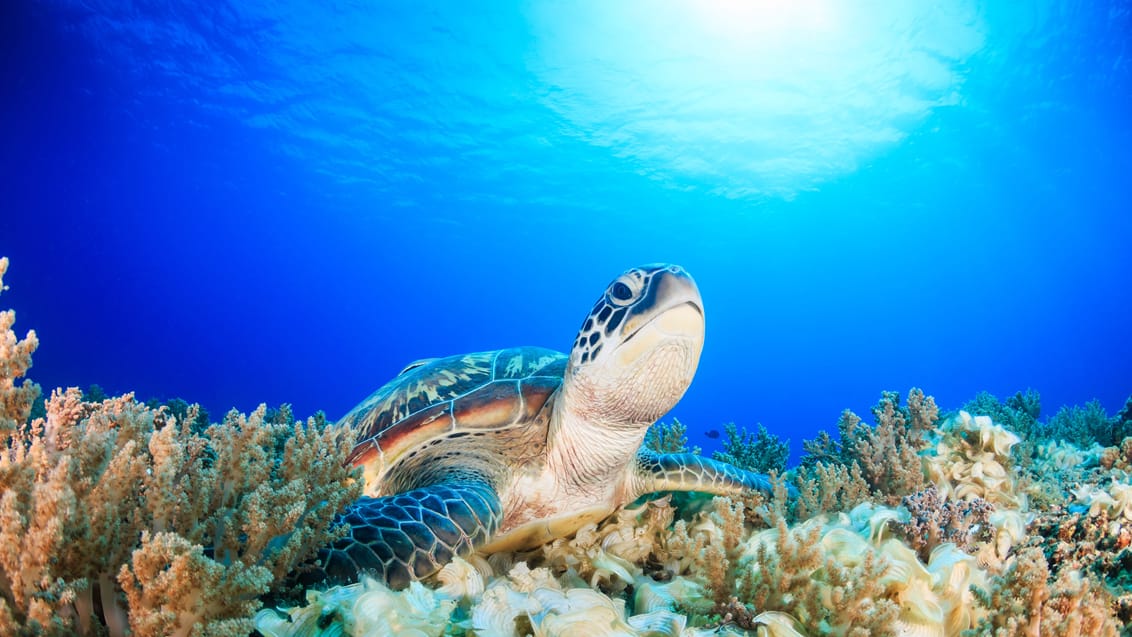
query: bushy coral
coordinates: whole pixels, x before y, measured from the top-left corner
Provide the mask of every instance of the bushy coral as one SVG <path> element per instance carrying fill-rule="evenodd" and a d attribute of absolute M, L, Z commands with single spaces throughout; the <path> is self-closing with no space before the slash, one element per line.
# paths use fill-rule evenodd
<path fill-rule="evenodd" d="M 1123 438 L 1132 434 L 1132 430 L 1125 430 L 1117 418 L 1110 418 L 1099 401 L 1093 400 L 1082 406 L 1064 406 L 1049 419 L 1045 426 L 1049 438 L 1064 440 L 1083 448 L 1095 444 L 1110 446 L 1118 444 Z"/>
<path fill-rule="evenodd" d="M 798 512 L 799 519 L 822 511 L 845 510 L 868 498 L 879 499 L 890 504 L 897 504 L 902 497 L 916 492 L 927 486 L 921 455 L 930 444 L 930 435 L 938 418 L 938 410 L 933 399 L 918 389 L 911 389 L 906 405 L 901 406 L 899 393 L 883 392 L 881 401 L 872 409 L 876 423 L 872 426 L 865 425 L 858 416 L 847 410 L 842 415 L 838 423 L 839 437 L 837 441 L 824 431 L 815 440 L 803 442 L 806 453 L 796 473 L 795 484 L 802 494 L 841 493 L 837 498 L 825 496 L 819 500 L 811 497 L 803 503 Z"/>
<path fill-rule="evenodd" d="M 687 428 L 680 420 L 674 418 L 671 423 L 656 422 L 647 431 L 643 443 L 645 447 L 661 453 L 700 453 L 700 449 L 696 447 L 688 448 Z"/>
<path fill-rule="evenodd" d="M 990 417 L 994 422 L 1019 435 L 1022 441 L 1015 456 L 1025 465 L 1030 464 L 1040 446 L 1050 443 L 1068 443 L 1084 450 L 1098 444 L 1103 447 L 1118 445 L 1122 439 L 1132 435 L 1132 397 L 1127 401 L 1123 410 L 1115 416 L 1109 417 L 1100 402 L 1093 400 L 1082 406 L 1063 406 L 1055 414 L 1044 421 L 1039 421 L 1040 407 L 1040 398 L 1036 391 L 1029 390 L 1017 394 L 1000 403 L 992 394 L 984 392 L 963 406 L 963 410 L 976 416 L 984 415 Z"/>
<path fill-rule="evenodd" d="M 31 356 L 38 346 L 38 341 L 34 331 L 29 331 L 23 339 L 19 339 L 12 329 L 15 321 L 15 311 L 0 311 L 0 440 L 4 440 L 21 425 L 25 422 L 40 391 L 39 387 L 33 383 L 23 379 L 31 365 Z M 0 293 L 7 289 L 2 281 L 9 264 L 7 257 L 0 257 Z"/>
<path fill-rule="evenodd" d="M 458 604 L 446 625 L 450 635 L 470 630 L 481 635 L 568 634 L 569 626 L 585 626 L 595 634 L 688 636 L 733 625 L 761 635 L 812 636 L 1022 634 L 1030 628 L 1112 634 L 1121 605 L 1096 580 L 1103 574 L 1112 585 L 1122 565 L 1132 564 L 1115 553 L 1104 559 L 1101 546 L 1119 549 L 1103 524 L 1091 524 L 1093 542 L 1051 544 L 1050 562 L 1037 562 L 1031 550 L 1045 538 L 1030 531 L 1035 514 L 1024 509 L 1018 481 L 992 467 L 995 463 L 1007 474 L 1018 471 L 1009 458 L 1018 438 L 986 418 L 960 414 L 923 433 L 916 444 L 924 485 L 894 508 L 875 502 L 889 499 L 863 479 L 860 458 L 840 448 L 806 468 L 822 479 L 813 490 L 800 492 L 795 512 L 804 506 L 816 513 L 791 526 L 774 499 L 714 498 L 707 507 L 674 507 L 668 497 L 622 510 L 607 520 L 532 551 L 474 557 L 444 569 L 432 587 Z M 870 449 L 881 444 L 911 449 L 910 438 L 853 431 Z M 833 510 L 852 498 L 863 501 L 842 513 L 818 515 L 816 510 Z M 882 405 L 877 410 L 893 432 L 899 419 Z M 825 484 L 856 489 L 822 499 Z M 1118 509 L 1102 507 L 1097 519 L 1108 520 Z M 1037 458 L 1039 463 L 1058 463 L 1054 456 Z M 1030 622 L 1036 607 L 1041 619 Z"/>
<path fill-rule="evenodd" d="M 734 423 L 728 423 L 725 427 L 725 437 L 723 441 L 723 450 L 713 453 L 713 458 L 753 472 L 781 474 L 785 469 L 789 454 L 789 441 L 781 441 L 779 437 L 769 433 L 763 425 L 759 424 L 753 434 L 744 427 L 741 431 Z"/>
<path fill-rule="evenodd" d="M 872 497 L 872 489 L 862 475 L 859 465 L 855 463 L 848 466 L 834 462 L 819 461 L 797 469 L 794 480 L 798 490 L 798 496 L 792 503 L 792 519 L 805 520 L 822 513 L 850 510 L 859 504 L 870 501 Z"/>
<path fill-rule="evenodd" d="M 353 442 L 351 433 L 310 423 L 272 424 L 264 421 L 264 407 L 247 417 L 234 412 L 202 432 L 192 432 L 192 418 L 176 419 L 163 410 L 147 408 L 128 395 L 87 403 L 77 389 L 56 390 L 46 404 L 46 417 L 28 421 L 35 385 L 18 382 L 30 366 L 35 334 L 18 341 L 11 330 L 13 314 L 0 313 L 0 611 L 0 635 L 89 634 L 134 635 L 247 635 L 260 594 L 334 535 L 330 525 L 336 512 L 359 494 L 359 485 L 343 462 Z M 0 259 L 0 275 L 8 263 Z"/>
<path fill-rule="evenodd" d="M 1031 388 L 1024 392 L 1020 391 L 1001 402 L 993 395 L 987 392 L 979 392 L 976 397 L 963 405 L 960 409 L 976 416 L 989 416 L 992 421 L 1006 429 L 1017 433 L 1021 438 L 1038 443 L 1044 440 L 1039 421 L 1041 410 L 1041 401 L 1040 394 Z"/>
<path fill-rule="evenodd" d="M 951 543 L 970 552 L 976 552 L 976 543 L 990 541 L 993 530 L 988 519 L 994 511 L 994 505 L 979 497 L 966 500 L 949 500 L 942 498 L 935 486 L 929 486 L 923 490 L 903 498 L 901 506 L 909 512 L 909 519 L 905 522 L 897 522 L 896 527 L 908 545 L 916 551 L 922 560 L 927 561 L 934 549 L 945 543 Z"/>
<path fill-rule="evenodd" d="M 986 587 L 975 587 L 978 602 L 988 612 L 977 625 L 977 634 L 998 637 L 1039 637 L 1043 635 L 1057 635 L 1063 637 L 1114 637 L 1118 634 L 1110 607 L 1111 599 L 1097 583 L 1074 569 L 1064 569 L 1052 582 L 1047 562 L 1039 549 L 1029 547 L 1016 555 L 1004 573 L 993 578 Z"/>

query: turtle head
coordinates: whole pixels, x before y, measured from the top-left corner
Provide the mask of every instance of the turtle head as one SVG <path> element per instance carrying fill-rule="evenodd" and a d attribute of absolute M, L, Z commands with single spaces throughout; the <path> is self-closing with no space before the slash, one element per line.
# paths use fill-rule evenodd
<path fill-rule="evenodd" d="M 691 383 L 703 347 L 705 324 L 701 298 L 695 282 L 683 268 L 668 264 L 652 264 L 630 269 L 611 282 L 585 319 L 574 343 L 565 377 L 565 391 L 573 397 L 571 409 L 590 421 L 629 425 L 650 425 L 677 403 Z"/>

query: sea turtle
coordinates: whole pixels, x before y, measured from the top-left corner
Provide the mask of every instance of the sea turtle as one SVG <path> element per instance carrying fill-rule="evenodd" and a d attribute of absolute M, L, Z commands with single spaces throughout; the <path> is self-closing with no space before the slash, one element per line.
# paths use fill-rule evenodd
<path fill-rule="evenodd" d="M 339 423 L 357 430 L 357 443 L 348 460 L 364 468 L 365 495 L 339 517 L 349 525 L 349 536 L 322 550 L 314 579 L 347 582 L 367 572 L 397 588 L 436 572 L 455 556 L 531 547 L 571 533 L 647 493 L 664 490 L 734 494 L 750 488 L 770 492 L 768 477 L 698 455 L 656 453 L 641 446 L 647 429 L 680 400 L 693 378 L 703 346 L 705 324 L 700 294 L 691 276 L 678 265 L 656 264 L 629 269 L 610 284 L 587 315 L 568 355 L 534 346 L 416 361 L 348 413 Z"/>

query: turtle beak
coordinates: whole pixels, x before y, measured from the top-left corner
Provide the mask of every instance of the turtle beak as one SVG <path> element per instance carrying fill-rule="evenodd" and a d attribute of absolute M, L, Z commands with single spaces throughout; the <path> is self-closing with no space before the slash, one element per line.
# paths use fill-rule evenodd
<path fill-rule="evenodd" d="M 671 265 L 664 267 L 655 277 L 644 297 L 638 305 L 641 308 L 633 312 L 626 320 L 623 330 L 626 342 L 634 338 L 641 329 L 647 325 L 651 325 L 664 334 L 674 337 L 696 338 L 703 339 L 705 325 L 702 301 L 698 288 L 689 274 L 681 266 Z"/>
<path fill-rule="evenodd" d="M 617 349 L 617 355 L 622 364 L 630 364 L 651 350 L 664 344 L 679 342 L 690 348 L 693 360 L 698 361 L 705 334 L 705 322 L 702 300 L 694 280 L 680 266 L 666 266 L 655 278 L 639 305 L 640 309 L 627 318 L 623 332 L 626 336 Z"/>

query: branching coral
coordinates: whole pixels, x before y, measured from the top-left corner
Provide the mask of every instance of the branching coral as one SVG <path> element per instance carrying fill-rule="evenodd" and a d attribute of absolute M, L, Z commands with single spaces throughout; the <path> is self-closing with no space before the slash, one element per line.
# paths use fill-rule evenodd
<path fill-rule="evenodd" d="M 927 561 L 935 548 L 944 543 L 952 543 L 965 550 L 973 552 L 977 549 L 973 543 L 992 539 L 993 530 L 989 523 L 989 518 L 994 509 L 993 505 L 981 498 L 959 501 L 942 499 L 934 486 L 930 486 L 922 491 L 904 498 L 901 505 L 910 512 L 909 522 L 898 523 L 897 527 L 910 547 L 917 551 L 922 560 Z"/>
<path fill-rule="evenodd" d="M 1051 585 L 1049 567 L 1040 549 L 1028 548 L 1016 555 L 1003 575 L 994 577 L 986 588 L 975 587 L 978 602 L 989 612 L 978 624 L 978 634 L 996 637 L 1039 637 L 1043 635 L 1057 635 L 1063 637 L 1116 637 L 1117 630 L 1110 608 L 1110 597 L 1090 579 L 1071 569 L 1063 569 Z"/>
<path fill-rule="evenodd" d="M 734 423 L 728 423 L 725 427 L 725 437 L 722 451 L 713 453 L 713 458 L 757 473 L 772 473 L 781 474 L 785 469 L 789 453 L 789 443 L 781 441 L 778 436 L 771 434 L 760 424 L 752 434 L 745 429 L 739 430 Z"/>
<path fill-rule="evenodd" d="M 38 340 L 34 331 L 29 331 L 24 339 L 19 339 L 12 330 L 15 320 L 15 311 L 0 311 L 0 441 L 6 440 L 9 435 L 25 422 L 40 391 L 37 385 L 29 381 L 21 381 L 32 364 L 32 354 L 38 346 Z M 0 292 L 7 289 L 3 282 L 3 278 L 9 263 L 7 257 L 0 257 Z"/>
<path fill-rule="evenodd" d="M 1132 435 L 1132 431 L 1126 431 L 1117 418 L 1110 418 L 1099 401 L 1093 400 L 1082 406 L 1064 406 L 1044 425 L 1049 439 L 1058 439 L 1073 443 L 1083 448 L 1097 443 L 1103 447 L 1118 444 L 1125 436 Z"/>
<path fill-rule="evenodd" d="M 358 496 L 359 485 L 343 462 L 352 444 L 351 432 L 308 424 L 266 424 L 262 407 L 248 418 L 236 413 L 201 433 L 191 431 L 192 419 L 178 420 L 140 404 L 130 395 L 93 402 L 84 402 L 78 389 L 57 390 L 47 402 L 46 416 L 27 423 L 34 385 L 15 383 L 29 369 L 34 334 L 19 342 L 11 331 L 12 313 L 0 313 L 0 390 L 3 410 L 0 451 L 0 634 L 247 635 L 252 614 L 269 585 L 332 538 L 331 522 L 338 509 Z"/>
<path fill-rule="evenodd" d="M 137 635 L 241 634 L 269 585 L 329 540 L 332 515 L 357 493 L 342 462 L 351 445 L 348 432 L 303 426 L 266 425 L 262 408 L 247 418 L 234 413 L 201 435 L 191 434 L 188 422 L 173 422 L 126 396 L 95 404 L 83 403 L 77 390 L 55 393 L 48 403 L 48 417 L 14 435 L 4 458 L 3 499 L 0 510 L 12 548 L 21 544 L 13 538 L 26 536 L 32 548 L 13 552 L 0 561 L 7 583 L 2 596 L 17 622 L 34 632 L 50 612 L 52 625 L 68 625 L 86 634 L 101 619 L 112 634 L 124 634 L 127 625 Z"/>
<path fill-rule="evenodd" d="M 822 513 L 842 511 L 847 511 L 858 505 L 871 499 L 871 488 L 862 475 L 859 465 L 855 463 L 848 466 L 840 464 L 819 461 L 807 466 L 799 467 L 794 478 L 798 489 L 798 496 L 793 503 L 793 519 L 805 520 Z"/>
<path fill-rule="evenodd" d="M 861 483 L 868 489 L 867 497 L 879 499 L 889 504 L 895 504 L 904 496 L 920 490 L 927 485 L 920 455 L 929 445 L 928 437 L 938 418 L 938 410 L 933 399 L 918 389 L 911 389 L 905 406 L 900 406 L 900 396 L 895 392 L 883 392 L 881 401 L 873 409 L 876 426 L 864 425 L 859 417 L 846 409 L 838 422 L 839 440 L 835 440 L 823 431 L 817 439 L 803 443 L 807 454 L 796 474 L 795 483 L 801 494 L 840 492 L 840 497 L 823 496 L 821 501 L 811 500 L 800 507 L 799 518 L 821 511 L 846 510 L 865 499 Z M 838 466 L 846 467 L 845 471 L 832 469 Z"/>
<path fill-rule="evenodd" d="M 654 424 L 647 430 L 643 445 L 648 448 L 661 453 L 700 453 L 700 449 L 696 447 L 689 449 L 687 435 L 687 427 L 676 418 L 670 423 L 659 422 Z"/>

